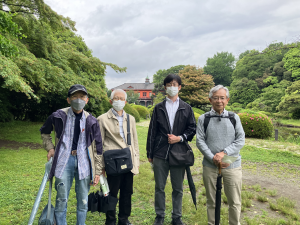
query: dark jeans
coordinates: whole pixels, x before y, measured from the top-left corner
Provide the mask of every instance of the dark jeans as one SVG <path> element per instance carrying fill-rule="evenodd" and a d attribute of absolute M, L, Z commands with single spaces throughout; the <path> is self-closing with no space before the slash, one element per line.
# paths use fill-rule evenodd
<path fill-rule="evenodd" d="M 126 223 L 127 220 L 131 213 L 131 196 L 133 193 L 133 174 L 132 172 L 128 172 L 117 176 L 113 176 L 107 175 L 107 179 L 110 191 L 110 195 L 117 198 L 118 192 L 120 189 L 119 206 L 119 213 L 118 215 L 119 223 Z M 107 211 L 106 216 L 106 224 L 112 224 L 116 223 L 116 209 L 111 211 Z"/>

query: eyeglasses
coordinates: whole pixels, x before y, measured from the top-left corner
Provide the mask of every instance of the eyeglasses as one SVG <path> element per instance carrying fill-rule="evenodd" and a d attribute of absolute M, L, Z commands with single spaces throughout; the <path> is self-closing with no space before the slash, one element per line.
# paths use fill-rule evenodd
<path fill-rule="evenodd" d="M 218 101 L 219 100 L 223 102 L 224 101 L 228 98 L 226 97 L 212 97 L 211 99 L 214 101 Z"/>
<path fill-rule="evenodd" d="M 118 101 L 118 100 L 125 101 L 125 98 L 123 97 L 114 97 L 113 100 Z"/>

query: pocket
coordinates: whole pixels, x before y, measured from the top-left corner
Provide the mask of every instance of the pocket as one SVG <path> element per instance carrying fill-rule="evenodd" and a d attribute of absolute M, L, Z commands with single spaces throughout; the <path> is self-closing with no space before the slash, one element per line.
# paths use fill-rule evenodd
<path fill-rule="evenodd" d="M 107 174 L 109 175 L 113 175 L 118 173 L 117 166 L 117 165 L 114 159 L 109 159 L 111 160 L 105 160 L 105 169 Z"/>

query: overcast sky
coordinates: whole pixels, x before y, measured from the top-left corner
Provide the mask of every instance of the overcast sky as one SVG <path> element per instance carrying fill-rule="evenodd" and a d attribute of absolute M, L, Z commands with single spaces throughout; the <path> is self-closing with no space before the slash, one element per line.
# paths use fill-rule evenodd
<path fill-rule="evenodd" d="M 52 9 L 65 17 L 69 17 L 76 22 L 77 33 L 83 37 L 89 48 L 93 50 L 93 55 L 102 61 L 116 64 L 121 67 L 127 67 L 127 73 L 116 74 L 112 69 L 107 68 L 106 83 L 108 88 L 131 82 L 143 82 L 148 74 L 152 83 L 154 73 L 160 69 L 167 69 L 178 64 L 204 66 L 208 57 L 212 57 L 218 52 L 227 51 L 232 53 L 236 56 L 248 49 L 255 49 L 262 50 L 269 44 L 275 41 L 281 41 L 288 44 L 300 36 L 300 0 L 294 0 L 206 0 L 184 0 L 180 1 L 158 0 L 44 0 Z"/>

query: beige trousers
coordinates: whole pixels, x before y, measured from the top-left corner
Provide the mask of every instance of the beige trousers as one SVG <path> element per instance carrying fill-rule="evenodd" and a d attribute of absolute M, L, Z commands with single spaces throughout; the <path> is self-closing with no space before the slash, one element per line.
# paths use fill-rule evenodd
<path fill-rule="evenodd" d="M 241 201 L 242 176 L 242 167 L 231 169 L 222 169 L 223 183 L 223 187 L 228 201 L 229 209 L 229 225 L 240 225 Z M 216 188 L 216 184 L 218 173 L 218 169 L 212 168 L 203 165 L 203 178 L 204 184 L 206 191 L 207 204 L 207 208 L 208 224 L 211 225 L 215 225 L 215 206 Z"/>

